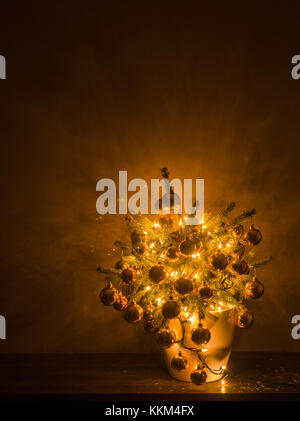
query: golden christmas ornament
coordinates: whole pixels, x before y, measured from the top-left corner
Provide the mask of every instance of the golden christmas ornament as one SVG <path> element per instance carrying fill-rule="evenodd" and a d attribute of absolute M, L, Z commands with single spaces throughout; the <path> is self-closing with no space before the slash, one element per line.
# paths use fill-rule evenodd
<path fill-rule="evenodd" d="M 133 303 L 130 304 L 125 311 L 125 319 L 130 323 L 137 323 L 142 319 L 143 315 L 143 311 L 142 307 L 137 304 L 133 302 Z"/>
<path fill-rule="evenodd" d="M 169 203 L 166 203 L 167 193 L 165 193 L 163 197 L 159 199 L 159 210 L 161 211 L 164 209 L 170 209 L 170 210 L 174 209 L 175 203 L 175 194 L 172 186 L 170 186 Z"/>
<path fill-rule="evenodd" d="M 177 293 L 181 295 L 186 295 L 192 292 L 193 288 L 193 284 L 192 280 L 189 279 L 184 277 L 179 277 L 174 284 L 174 287 Z"/>
<path fill-rule="evenodd" d="M 136 271 L 130 268 L 126 268 L 128 269 L 124 269 L 121 274 L 121 278 L 126 284 L 130 284 L 130 283 L 135 281 L 136 279 Z"/>
<path fill-rule="evenodd" d="M 195 251 L 196 248 L 194 243 L 191 240 L 187 239 L 183 241 L 180 244 L 179 248 L 182 255 L 187 257 L 192 255 Z"/>
<path fill-rule="evenodd" d="M 174 370 L 179 371 L 185 370 L 188 364 L 187 365 L 187 360 L 180 352 L 177 356 L 172 358 L 171 362 L 171 366 Z"/>
<path fill-rule="evenodd" d="M 178 258 L 178 251 L 176 247 L 169 247 L 167 250 L 166 255 L 169 260 L 174 261 Z"/>
<path fill-rule="evenodd" d="M 144 320 L 149 321 L 153 320 L 153 309 L 151 308 L 146 308 L 144 311 L 143 316 Z"/>
<path fill-rule="evenodd" d="M 133 247 L 135 247 L 141 243 L 143 243 L 145 240 L 145 234 L 142 233 L 136 230 L 133 230 L 131 234 L 131 240 Z"/>
<path fill-rule="evenodd" d="M 114 288 L 113 288 L 111 283 L 108 283 L 107 287 L 103 288 L 100 293 L 99 296 L 100 299 L 103 304 L 109 306 L 113 305 L 116 300 L 117 300 L 118 296 L 118 291 Z"/>
<path fill-rule="evenodd" d="M 172 217 L 169 216 L 169 215 L 165 215 L 161 217 L 160 216 L 159 223 L 162 226 L 160 227 L 167 228 L 172 228 L 174 224 L 173 221 Z"/>
<path fill-rule="evenodd" d="M 160 331 L 157 336 L 157 343 L 161 346 L 165 348 L 170 348 L 176 341 L 176 336 L 174 332 L 170 329 L 164 329 Z"/>
<path fill-rule="evenodd" d="M 205 383 L 207 378 L 207 374 L 204 369 L 200 368 L 196 368 L 198 369 L 193 370 L 190 375 L 191 382 L 197 385 L 201 385 Z"/>
<path fill-rule="evenodd" d="M 231 264 L 231 272 L 234 274 L 242 275 L 246 273 L 248 269 L 248 265 L 246 261 L 244 260 L 239 259 L 235 259 Z"/>
<path fill-rule="evenodd" d="M 257 229 L 255 229 L 253 225 L 251 225 L 249 230 L 245 237 L 249 245 L 257 245 L 261 242 L 262 238 L 262 233 Z"/>
<path fill-rule="evenodd" d="M 154 266 L 150 269 L 148 274 L 150 279 L 153 283 L 157 284 L 164 280 L 166 277 L 166 273 L 165 269 L 163 265 L 159 264 Z"/>
<path fill-rule="evenodd" d="M 240 238 L 244 233 L 244 229 L 243 225 L 240 224 L 240 225 L 235 226 L 232 231 L 232 233 L 233 237 L 238 238 Z"/>
<path fill-rule="evenodd" d="M 128 301 L 126 297 L 124 296 L 119 296 L 117 300 L 113 303 L 113 306 L 116 310 L 121 311 L 125 310 L 128 304 Z"/>
<path fill-rule="evenodd" d="M 168 319 L 172 319 L 177 317 L 180 313 L 181 309 L 180 305 L 174 300 L 169 300 L 163 304 L 162 311 L 163 316 Z"/>
<path fill-rule="evenodd" d="M 213 291 L 209 286 L 205 285 L 199 289 L 199 294 L 201 299 L 209 300 L 213 295 Z"/>
<path fill-rule="evenodd" d="M 249 297 L 253 299 L 257 299 L 261 297 L 263 295 L 264 291 L 264 287 L 262 283 L 256 278 L 254 278 L 246 283 L 245 286 L 245 294 Z"/>
<path fill-rule="evenodd" d="M 199 324 L 199 325 L 197 328 L 193 329 L 191 336 L 193 342 L 197 344 L 202 346 L 207 344 L 209 341 L 211 337 L 210 331 Z"/>
<path fill-rule="evenodd" d="M 213 270 L 223 270 L 227 267 L 228 263 L 228 259 L 227 258 L 222 252 L 218 251 L 217 252 L 213 254 L 210 258 L 210 264 Z"/>
<path fill-rule="evenodd" d="M 195 252 L 196 248 L 195 244 L 192 241 L 188 239 L 184 240 L 180 243 L 179 249 L 182 255 L 187 257 L 192 255 Z"/>
<path fill-rule="evenodd" d="M 245 329 L 249 328 L 253 325 L 254 321 L 254 317 L 252 313 L 248 310 L 240 310 L 236 312 L 235 319 L 235 324 L 240 328 Z"/>

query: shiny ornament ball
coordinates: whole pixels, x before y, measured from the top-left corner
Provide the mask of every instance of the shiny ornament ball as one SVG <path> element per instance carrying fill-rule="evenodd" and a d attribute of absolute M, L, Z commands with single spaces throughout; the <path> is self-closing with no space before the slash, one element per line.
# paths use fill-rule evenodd
<path fill-rule="evenodd" d="M 166 255 L 169 260 L 176 260 L 178 257 L 178 251 L 176 247 L 169 247 L 167 250 Z"/>
<path fill-rule="evenodd" d="M 146 308 L 144 311 L 143 316 L 144 320 L 149 321 L 153 320 L 153 310 L 150 308 Z"/>
<path fill-rule="evenodd" d="M 244 233 L 244 229 L 243 225 L 238 225 L 233 228 L 232 233 L 233 237 L 238 238 L 240 238 Z"/>
<path fill-rule="evenodd" d="M 205 370 L 199 368 L 192 371 L 190 376 L 191 382 L 197 385 L 201 385 L 205 383 L 207 379 L 207 374 L 205 371 Z"/>
<path fill-rule="evenodd" d="M 109 284 L 103 289 L 102 289 L 99 295 L 99 297 L 101 301 L 104 305 L 110 306 L 114 304 L 118 297 L 118 291 L 114 288 L 113 288 L 111 284 Z"/>
<path fill-rule="evenodd" d="M 198 328 L 193 329 L 191 336 L 193 342 L 197 344 L 202 346 L 207 344 L 210 341 L 211 335 L 209 330 L 201 326 L 196 327 Z"/>
<path fill-rule="evenodd" d="M 145 234 L 142 233 L 136 230 L 133 230 L 130 237 L 133 247 L 137 246 L 139 244 L 144 242 L 145 240 Z"/>
<path fill-rule="evenodd" d="M 240 328 L 245 329 L 249 328 L 253 325 L 254 321 L 254 317 L 252 313 L 248 310 L 238 310 L 235 316 L 235 324 Z"/>
<path fill-rule="evenodd" d="M 181 309 L 180 305 L 174 300 L 169 300 L 163 304 L 162 311 L 163 316 L 168 319 L 172 319 L 177 317 L 180 313 Z"/>
<path fill-rule="evenodd" d="M 184 277 L 180 277 L 175 281 L 174 286 L 174 287 L 177 293 L 181 295 L 186 295 L 192 292 L 193 288 L 193 284 L 192 280 L 188 279 Z"/>
<path fill-rule="evenodd" d="M 187 239 L 183 241 L 182 241 L 179 247 L 180 251 L 183 256 L 190 256 L 194 253 L 196 248 L 194 243 L 191 240 Z"/>
<path fill-rule="evenodd" d="M 143 311 L 142 307 L 135 303 L 132 303 L 126 308 L 125 313 L 125 320 L 129 322 L 130 323 L 137 323 L 142 320 L 143 315 Z"/>
<path fill-rule="evenodd" d="M 239 259 L 235 259 L 231 264 L 231 268 L 230 269 L 233 274 L 241 275 L 246 274 L 248 269 L 248 265 L 246 261 L 244 260 Z"/>
<path fill-rule="evenodd" d="M 160 216 L 159 223 L 162 226 L 160 227 L 167 228 L 172 228 L 174 224 L 173 221 L 172 217 L 167 215 L 165 215 L 161 217 Z"/>
<path fill-rule="evenodd" d="M 159 264 L 152 267 L 150 269 L 148 274 L 150 279 L 153 283 L 157 284 L 164 280 L 166 277 L 166 272 L 164 266 Z"/>
<path fill-rule="evenodd" d="M 171 362 L 171 366 L 174 370 L 178 371 L 182 371 L 186 369 L 184 368 L 187 368 L 187 360 L 183 355 L 179 354 L 177 356 L 172 358 Z"/>
<path fill-rule="evenodd" d="M 130 283 L 135 281 L 136 279 L 136 274 L 135 270 L 128 268 L 126 269 L 124 269 L 121 274 L 121 278 L 126 284 L 130 284 Z"/>
<path fill-rule="evenodd" d="M 264 287 L 262 283 L 257 279 L 256 278 L 252 280 L 247 282 L 245 285 L 245 294 L 249 297 L 253 299 L 257 299 L 261 297 L 263 295 L 264 291 Z"/>
<path fill-rule="evenodd" d="M 262 234 L 257 228 L 256 230 L 252 224 L 245 238 L 249 245 L 253 245 L 253 246 L 257 245 L 261 242 L 262 238 Z"/>
<path fill-rule="evenodd" d="M 199 294 L 201 299 L 209 300 L 213 295 L 213 290 L 208 286 L 204 286 L 199 289 Z"/>
<path fill-rule="evenodd" d="M 213 270 L 223 270 L 227 267 L 228 263 L 228 259 L 227 258 L 222 252 L 219 251 L 215 253 L 210 257 L 210 264 Z"/>
<path fill-rule="evenodd" d="M 170 348 L 176 341 L 176 337 L 175 332 L 169 329 L 164 329 L 159 332 L 157 336 L 157 343 L 161 346 L 165 348 Z"/>
<path fill-rule="evenodd" d="M 119 296 L 117 300 L 114 302 L 113 306 L 116 310 L 120 311 L 124 311 L 126 308 L 128 304 L 128 301 L 126 297 L 124 296 Z"/>
<path fill-rule="evenodd" d="M 173 190 L 170 190 L 170 193 L 165 193 L 162 198 L 159 199 L 159 210 L 161 211 L 164 209 L 170 209 L 170 210 L 174 209 L 176 199 L 175 194 Z M 167 199 L 168 197 L 169 201 Z"/>

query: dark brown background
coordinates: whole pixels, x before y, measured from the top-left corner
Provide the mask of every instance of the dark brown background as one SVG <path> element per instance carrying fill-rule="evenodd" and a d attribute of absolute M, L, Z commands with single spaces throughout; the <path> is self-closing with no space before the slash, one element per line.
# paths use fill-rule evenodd
<path fill-rule="evenodd" d="M 263 229 L 264 241 L 259 247 L 261 256 L 272 252 L 274 262 L 259 272 L 266 289 L 265 296 L 252 306 L 257 321 L 251 330 L 237 333 L 234 349 L 245 351 L 300 351 L 300 342 L 291 339 L 291 316 L 300 313 L 299 255 L 300 244 L 299 229 L 299 141 L 300 125 L 299 110 L 300 82 L 291 79 L 291 56 L 300 54 L 299 12 L 292 3 L 255 5 L 220 2 L 211 7 L 204 2 L 145 1 L 111 2 L 58 3 L 50 7 L 40 2 L 1 9 L 0 53 L 7 59 L 7 80 L 0 80 L 1 186 L 1 253 L 0 313 L 7 318 L 7 341 L 0 341 L 0 352 L 143 352 L 155 348 L 153 338 L 145 334 L 141 327 L 125 324 L 118 313 L 99 304 L 97 295 L 104 282 L 95 271 L 96 263 L 110 264 L 116 259 L 106 254 L 115 239 L 127 236 L 121 220 L 110 217 L 100 226 L 96 224 L 96 181 L 102 177 L 117 178 L 118 170 L 128 170 L 129 178 L 157 178 L 160 166 L 168 166 L 174 178 L 205 178 L 205 207 L 215 209 L 235 199 L 240 209 L 256 207 L 259 213 L 254 222 Z"/>

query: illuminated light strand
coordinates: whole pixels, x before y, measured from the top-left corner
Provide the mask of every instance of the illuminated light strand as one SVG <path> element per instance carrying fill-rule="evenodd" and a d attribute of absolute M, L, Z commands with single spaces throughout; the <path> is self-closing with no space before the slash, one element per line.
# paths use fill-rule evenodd
<path fill-rule="evenodd" d="M 220 380 L 224 378 L 227 374 L 228 376 L 228 372 L 225 367 L 225 369 L 224 370 L 221 366 L 219 369 L 214 369 L 209 366 L 206 361 L 201 352 L 206 352 L 202 349 L 201 351 L 196 348 L 190 347 L 184 344 L 185 334 L 185 327 L 184 325 L 185 321 L 183 321 L 179 316 L 178 319 L 180 323 L 182 332 L 182 336 L 181 340 L 176 343 L 180 343 L 180 347 L 187 349 L 197 354 L 198 359 L 202 364 L 205 367 L 213 374 L 216 375 L 221 375 L 221 376 Z"/>

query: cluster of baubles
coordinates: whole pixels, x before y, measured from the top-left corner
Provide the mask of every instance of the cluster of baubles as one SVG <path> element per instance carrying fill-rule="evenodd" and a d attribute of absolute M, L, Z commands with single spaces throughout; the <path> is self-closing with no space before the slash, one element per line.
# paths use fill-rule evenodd
<path fill-rule="evenodd" d="M 125 319 L 131 323 L 137 323 L 143 318 L 143 309 L 136 302 L 128 303 L 127 298 L 119 292 L 110 284 L 110 283 L 100 292 L 100 298 L 104 305 L 111 305 L 117 310 L 122 311 L 126 309 L 125 314 Z M 238 249 L 234 249 L 234 257 L 230 264 L 230 272 L 235 275 L 249 274 L 249 267 L 247 262 L 242 259 L 245 249 L 244 245 L 239 242 Z M 180 254 L 187 257 L 192 255 L 196 250 L 196 244 L 188 238 L 180 243 L 178 250 L 175 246 L 167 248 L 166 256 L 172 260 L 177 259 Z M 263 284 L 255 277 L 246 283 L 244 289 L 245 295 L 252 299 L 256 299 L 262 296 L 264 291 Z M 193 280 L 183 276 L 179 276 L 174 283 L 174 289 L 181 297 L 190 294 L 194 289 Z M 229 258 L 219 250 L 211 255 L 209 261 L 211 268 L 215 271 L 223 271 L 229 266 Z M 150 281 L 154 284 L 158 284 L 166 280 L 168 275 L 165 268 L 161 263 L 150 267 L 148 274 Z M 121 260 L 115 264 L 115 268 L 121 270 L 121 278 L 124 283 L 128 285 L 134 282 L 137 278 L 137 272 L 135 268 L 125 267 Z M 162 313 L 165 318 L 170 319 L 177 318 L 181 311 L 180 306 L 176 300 L 170 299 L 162 307 Z M 144 235 L 135 230 L 131 233 L 131 238 L 133 249 L 139 254 L 143 252 L 146 248 Z M 253 323 L 254 317 L 249 317 L 250 311 L 243 310 L 237 313 L 236 323 L 239 327 L 244 328 L 250 327 Z M 261 232 L 252 225 L 245 236 L 245 240 L 251 245 L 255 245 L 259 244 L 262 238 Z M 200 300 L 209 300 L 213 295 L 213 291 L 208 285 L 204 284 L 198 291 Z M 237 225 L 232 232 L 233 236 L 237 238 L 243 237 L 244 229 L 242 225 Z M 169 224 L 173 223 L 171 218 L 163 217 L 159 219 L 161 225 Z M 148 320 L 146 330 L 151 331 L 155 331 L 150 326 L 152 320 Z"/>
<path fill-rule="evenodd" d="M 201 385 L 205 383 L 207 378 L 207 374 L 203 366 L 202 368 L 199 364 L 198 367 L 191 372 L 190 377 L 191 382 L 197 385 Z M 177 371 L 181 371 L 185 370 L 188 366 L 188 362 L 185 356 L 179 351 L 178 355 L 172 358 L 171 363 L 172 370 L 173 369 Z"/>
<path fill-rule="evenodd" d="M 112 306 L 119 311 L 123 311 L 125 320 L 130 323 L 137 323 L 144 319 L 144 328 L 148 332 L 156 335 L 157 343 L 164 348 L 169 348 L 176 343 L 180 342 L 181 338 L 176 338 L 175 332 L 167 327 L 163 328 L 155 324 L 153 313 L 156 304 L 151 304 L 144 308 L 135 301 L 129 302 L 127 298 L 110 283 L 100 292 L 100 299 L 106 306 Z M 161 303 L 161 314 L 165 320 L 177 319 L 183 311 L 181 300 L 192 293 L 198 294 L 199 300 L 209 301 L 214 295 L 215 291 L 205 281 L 196 289 L 194 280 L 183 274 L 176 276 L 172 285 L 174 294 Z M 231 255 L 224 253 L 220 250 L 213 252 L 209 257 L 208 263 L 211 270 L 217 273 L 224 271 L 234 276 L 248 275 L 250 271 L 247 261 L 243 259 L 245 247 L 241 241 L 236 241 Z M 201 242 L 194 240 L 187 237 L 176 245 L 169 246 L 165 251 L 165 256 L 170 262 L 174 262 L 181 257 L 190 257 L 202 249 Z M 232 231 L 233 239 L 244 239 L 244 243 L 254 246 L 260 243 L 262 239 L 262 233 L 252 225 L 245 235 L 243 225 L 236 225 Z M 139 275 L 138 269 L 134 266 L 126 265 L 121 260 L 116 263 L 115 268 L 119 271 L 121 279 L 125 286 L 129 286 L 137 280 Z M 169 280 L 169 275 L 165 266 L 160 261 L 147 269 L 150 282 L 155 286 Z M 135 230 L 131 234 L 131 238 L 133 254 L 141 258 L 149 248 L 144 234 Z M 249 328 L 254 323 L 254 315 L 243 307 L 233 311 L 235 324 L 242 329 Z M 244 296 L 254 299 L 261 297 L 264 291 L 263 284 L 254 276 L 244 284 Z M 211 335 L 209 330 L 200 323 L 191 332 L 191 339 L 195 345 L 202 347 L 210 341 Z M 202 365 L 191 372 L 191 381 L 198 385 L 203 384 L 206 380 L 207 375 Z M 185 370 L 188 363 L 186 358 L 180 353 L 170 361 L 173 369 L 178 371 Z M 160 226 L 172 228 L 173 219 L 165 216 L 159 219 Z"/>

